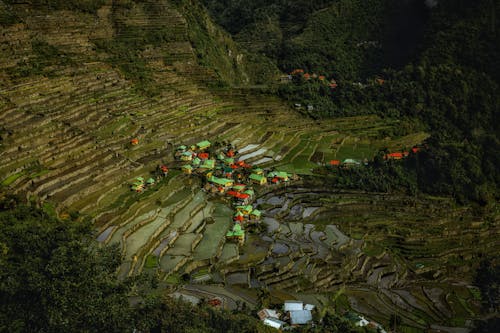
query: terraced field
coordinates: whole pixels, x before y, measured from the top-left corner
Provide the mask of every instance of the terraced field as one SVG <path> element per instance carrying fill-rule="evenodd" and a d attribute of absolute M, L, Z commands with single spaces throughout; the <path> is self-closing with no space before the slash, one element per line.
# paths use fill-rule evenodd
<path fill-rule="evenodd" d="M 470 279 L 470 268 L 485 254 L 494 255 L 498 249 L 497 238 L 499 231 L 498 219 L 493 227 L 477 221 L 470 210 L 457 207 L 450 200 L 442 198 L 411 198 L 404 196 L 355 192 L 343 192 L 304 184 L 270 192 L 256 200 L 257 207 L 264 211 L 264 232 L 250 235 L 237 260 L 228 257 L 228 264 L 221 268 L 227 284 L 268 288 L 272 294 L 285 290 L 299 297 L 309 297 L 320 294 L 343 295 L 336 304 L 341 307 L 340 299 L 354 309 L 386 324 L 391 314 L 399 314 L 406 326 L 425 329 L 430 322 L 446 326 L 461 326 L 480 311 L 476 289 L 466 284 Z M 484 248 L 474 247 L 480 237 Z M 314 301 L 325 304 L 325 300 L 320 297 Z"/>
<path fill-rule="evenodd" d="M 260 196 L 254 204 L 264 211 L 263 232 L 250 233 L 244 247 L 225 242 L 224 236 L 231 223 L 232 210 L 226 203 L 209 197 L 200 188 L 200 180 L 180 173 L 180 164 L 173 159 L 174 148 L 180 144 L 192 144 L 204 139 L 233 143 L 247 163 L 309 176 L 312 169 L 333 159 L 371 159 L 380 148 L 402 149 L 425 140 L 426 133 L 415 133 L 399 138 L 385 138 L 386 129 L 399 125 L 373 116 L 338 119 L 317 122 L 303 117 L 278 99 L 250 88 L 207 88 L 205 83 L 215 78 L 215 73 L 200 65 L 190 40 L 188 21 L 169 1 L 161 1 L 157 16 L 138 8 L 130 12 L 122 12 L 106 5 L 95 15 L 62 11 L 38 12 L 18 3 L 23 22 L 4 28 L 0 38 L 0 175 L 1 191 L 15 193 L 34 201 L 54 203 L 58 214 L 75 213 L 92 218 L 96 227 L 96 238 L 104 244 L 119 243 L 125 260 L 119 272 L 122 277 L 143 272 L 156 273 L 164 282 L 178 281 L 183 274 L 195 275 L 202 271 L 231 288 L 270 288 L 275 294 L 282 290 L 305 297 L 344 291 L 342 295 L 353 308 L 385 323 L 392 312 L 402 314 L 407 325 L 423 328 L 425 321 L 458 326 L 477 310 L 473 291 L 462 282 L 470 280 L 468 268 L 478 256 L 473 244 L 481 238 L 485 252 L 499 250 L 494 237 L 498 232 L 498 222 L 475 221 L 470 211 L 456 207 L 446 199 L 401 197 L 382 194 L 334 192 L 305 185 L 285 188 L 261 188 L 257 191 Z M 143 93 L 118 64 L 111 61 L 113 54 L 98 46 L 118 36 L 133 43 L 136 30 L 168 29 L 173 37 L 164 45 L 148 45 L 140 55 L 160 92 L 153 97 Z M 130 191 L 129 184 L 136 176 L 149 177 L 160 163 L 170 168 L 169 175 L 141 194 Z M 37 43 L 56 50 L 70 61 L 44 62 L 34 56 Z M 18 68 L 37 61 L 42 69 L 17 76 Z M 139 145 L 130 145 L 131 138 L 139 139 Z"/>

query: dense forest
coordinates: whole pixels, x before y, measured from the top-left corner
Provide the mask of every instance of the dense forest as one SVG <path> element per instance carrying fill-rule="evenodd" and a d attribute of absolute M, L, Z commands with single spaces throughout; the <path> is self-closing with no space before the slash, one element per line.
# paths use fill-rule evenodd
<path fill-rule="evenodd" d="M 441 1 L 437 2 L 377 0 L 363 1 L 320 1 L 316 2 L 284 1 L 254 2 L 241 12 L 241 1 L 205 0 L 207 5 L 223 27 L 234 34 L 236 39 L 256 52 L 263 52 L 283 71 L 289 73 L 296 69 L 292 82 L 278 87 L 277 93 L 289 102 L 314 106 L 303 113 L 316 119 L 371 114 L 399 120 L 402 125 L 393 135 L 405 135 L 408 130 L 423 129 L 431 134 L 422 153 L 413 157 L 390 174 L 397 177 L 398 186 L 405 183 L 409 193 L 418 190 L 426 193 L 452 195 L 461 203 L 472 201 L 485 205 L 497 201 L 499 197 L 500 177 L 498 172 L 500 145 L 497 135 L 500 131 L 498 118 L 500 101 L 500 27 L 497 19 L 500 15 L 500 3 L 493 1 Z M 382 182 L 378 174 L 388 175 L 382 168 L 393 168 L 375 162 L 365 169 L 341 175 L 341 184 L 371 190 L 389 189 L 392 181 Z"/>

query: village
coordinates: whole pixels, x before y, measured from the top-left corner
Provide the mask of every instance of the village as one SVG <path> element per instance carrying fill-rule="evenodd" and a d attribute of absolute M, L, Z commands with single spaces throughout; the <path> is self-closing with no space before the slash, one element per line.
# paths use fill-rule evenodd
<path fill-rule="evenodd" d="M 278 184 L 288 182 L 292 179 L 298 179 L 298 176 L 281 171 L 271 170 L 266 170 L 253 166 L 238 158 L 238 152 L 234 146 L 230 144 L 223 146 L 214 147 L 210 141 L 205 140 L 190 146 L 182 145 L 177 147 L 175 153 L 175 159 L 182 164 L 181 169 L 183 173 L 200 177 L 204 191 L 215 196 L 221 196 L 232 202 L 234 209 L 233 223 L 226 235 L 226 240 L 242 245 L 245 240 L 245 228 L 260 222 L 261 212 L 251 204 L 255 196 L 254 186 L 263 186 L 267 184 Z"/>
<path fill-rule="evenodd" d="M 203 140 L 195 144 L 189 145 L 180 145 L 175 148 L 174 156 L 176 168 L 180 168 L 183 174 L 200 177 L 202 190 L 209 194 L 226 200 L 231 203 L 234 210 L 233 223 L 226 234 L 226 240 L 241 245 L 245 243 L 245 228 L 259 223 L 262 213 L 252 205 L 255 195 L 254 186 L 263 186 L 285 184 L 293 180 L 299 180 L 299 175 L 277 170 L 275 168 L 265 169 L 247 163 L 239 158 L 237 148 L 230 143 L 213 145 L 209 140 Z M 163 177 L 168 176 L 169 168 L 164 164 L 160 164 L 153 173 L 155 177 L 137 177 L 131 184 L 131 190 L 141 194 L 145 189 L 152 187 Z M 328 164 L 331 167 L 341 167 L 346 168 L 358 166 L 368 161 L 364 161 L 348 158 L 343 160 L 330 160 Z M 420 148 L 414 147 L 409 151 L 388 153 L 384 155 L 384 160 L 399 160 L 409 156 L 410 152 L 415 153 L 419 152 Z M 136 146 L 140 141 L 134 137 L 130 142 L 130 146 Z"/>

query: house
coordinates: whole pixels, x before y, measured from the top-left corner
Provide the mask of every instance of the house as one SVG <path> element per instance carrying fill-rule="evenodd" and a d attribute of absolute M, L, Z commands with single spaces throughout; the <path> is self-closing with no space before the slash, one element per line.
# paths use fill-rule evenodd
<path fill-rule="evenodd" d="M 220 178 L 213 176 L 208 180 L 208 181 L 216 185 L 225 188 L 223 189 L 227 189 L 232 186 L 234 182 L 232 179 L 224 178 Z"/>
<path fill-rule="evenodd" d="M 243 213 L 242 213 L 238 211 L 238 213 L 237 211 L 233 217 L 233 220 L 241 222 L 244 221 L 245 217 L 244 217 Z"/>
<path fill-rule="evenodd" d="M 235 197 L 237 199 L 237 203 L 240 205 L 247 205 L 250 201 L 251 199 L 249 195 L 244 193 L 240 193 L 238 191 Z"/>
<path fill-rule="evenodd" d="M 182 145 L 176 148 L 176 150 L 180 152 L 182 152 L 186 151 L 187 147 L 188 146 Z"/>
<path fill-rule="evenodd" d="M 206 159 L 208 160 L 204 160 L 200 166 L 199 167 L 199 168 L 206 169 L 214 169 L 215 167 L 215 160 L 211 159 Z"/>
<path fill-rule="evenodd" d="M 199 166 L 201 162 L 200 158 L 196 157 L 195 157 L 192 162 L 192 165 L 197 167 L 198 166 Z"/>
<path fill-rule="evenodd" d="M 278 320 L 280 319 L 271 318 L 267 318 L 263 320 L 263 324 L 277 329 L 282 329 L 286 324 L 285 322 Z"/>
<path fill-rule="evenodd" d="M 188 151 L 186 151 L 181 154 L 181 160 L 184 161 L 192 161 L 193 157 L 193 156 L 192 152 Z"/>
<path fill-rule="evenodd" d="M 254 220 L 259 220 L 261 216 L 262 212 L 256 209 L 253 209 L 250 215 L 250 218 Z"/>
<path fill-rule="evenodd" d="M 207 153 L 199 153 L 197 157 L 202 160 L 205 160 L 209 158 L 209 154 Z"/>
<path fill-rule="evenodd" d="M 331 160 L 330 163 L 331 166 L 339 166 L 341 164 L 340 160 Z"/>
<path fill-rule="evenodd" d="M 299 310 L 295 311 L 291 311 L 289 312 L 290 320 L 290 324 L 293 325 L 303 325 L 308 323 L 313 320 L 312 319 L 312 314 L 310 310 Z"/>
<path fill-rule="evenodd" d="M 250 198 L 250 199 L 255 195 L 255 191 L 254 193 L 253 189 L 249 189 L 247 190 L 242 193 L 247 194 L 248 194 Z"/>
<path fill-rule="evenodd" d="M 206 140 L 202 141 L 201 141 L 196 144 L 197 148 L 200 150 L 204 150 L 208 149 L 211 145 L 210 141 Z"/>
<path fill-rule="evenodd" d="M 231 168 L 227 166 L 226 166 L 224 167 L 223 168 L 223 172 L 224 176 L 228 178 L 232 177 L 234 170 Z"/>
<path fill-rule="evenodd" d="M 132 140 L 131 138 L 130 144 L 134 146 L 139 144 L 139 142 L 138 138 L 133 138 Z"/>
<path fill-rule="evenodd" d="M 160 169 L 164 176 L 167 175 L 168 171 L 169 171 L 167 166 L 166 165 L 162 165 L 161 164 Z"/>
<path fill-rule="evenodd" d="M 191 174 L 193 169 L 193 167 L 191 165 L 187 164 L 183 166 L 181 167 L 183 168 L 181 168 L 183 172 L 187 174 Z"/>
<path fill-rule="evenodd" d="M 280 171 L 272 171 L 274 172 L 270 172 L 268 175 L 269 178 L 276 178 L 281 181 L 289 181 L 289 177 L 288 173 Z"/>
<path fill-rule="evenodd" d="M 236 206 L 236 210 L 248 216 L 253 210 L 253 209 L 252 205 L 242 205 L 240 206 Z"/>
<path fill-rule="evenodd" d="M 249 177 L 252 182 L 256 184 L 263 185 L 265 185 L 267 182 L 267 180 L 265 176 L 256 174 L 251 174 Z"/>
<path fill-rule="evenodd" d="M 370 322 L 364 318 L 364 317 L 352 312 L 349 312 L 345 314 L 345 318 L 352 322 L 355 326 L 363 327 L 368 325 Z"/>
<path fill-rule="evenodd" d="M 224 159 L 224 163 L 227 165 L 231 165 L 234 164 L 234 158 L 233 158 L 228 157 Z"/>
<path fill-rule="evenodd" d="M 226 234 L 226 238 L 229 240 L 238 241 L 239 243 L 243 243 L 244 241 L 245 236 L 245 232 L 244 230 L 239 223 L 235 223 L 231 231 L 230 229 Z"/>
<path fill-rule="evenodd" d="M 389 159 L 396 160 L 400 160 L 409 155 L 409 153 L 407 152 L 396 152 L 392 153 L 386 154 L 384 158 L 387 160 Z"/>
<path fill-rule="evenodd" d="M 350 159 L 346 159 L 341 163 L 344 164 L 346 166 L 357 166 L 361 164 L 358 160 Z"/>
<path fill-rule="evenodd" d="M 259 168 L 256 168 L 252 170 L 252 173 L 259 175 L 262 175 L 263 173 L 263 169 Z"/>
<path fill-rule="evenodd" d="M 283 83 L 287 83 L 291 81 L 292 80 L 292 76 L 290 75 L 281 75 L 280 78 L 280 82 Z"/>
<path fill-rule="evenodd" d="M 146 181 L 147 185 L 151 185 L 150 186 L 155 184 L 155 180 L 152 178 L 150 178 Z"/>
<path fill-rule="evenodd" d="M 234 185 L 233 185 L 232 189 L 235 191 L 239 192 L 243 191 L 246 187 L 246 185 L 244 184 L 236 184 Z"/>
<path fill-rule="evenodd" d="M 285 312 L 296 311 L 302 311 L 304 308 L 303 302 L 302 301 L 288 300 L 284 302 L 284 310 Z"/>
<path fill-rule="evenodd" d="M 267 318 L 272 318 L 279 319 L 279 314 L 276 310 L 268 309 L 262 309 L 256 314 L 258 315 L 260 320 L 263 320 Z"/>
<path fill-rule="evenodd" d="M 312 311 L 315 307 L 314 305 L 310 304 L 305 304 L 304 306 L 304 310 Z"/>

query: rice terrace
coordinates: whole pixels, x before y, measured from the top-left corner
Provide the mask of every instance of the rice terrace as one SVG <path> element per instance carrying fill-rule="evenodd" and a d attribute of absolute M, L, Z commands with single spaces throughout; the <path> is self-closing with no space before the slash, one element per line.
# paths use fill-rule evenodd
<path fill-rule="evenodd" d="M 339 69 L 332 74 L 320 63 L 308 62 L 304 69 L 262 68 L 253 63 L 265 56 L 252 50 L 260 45 L 246 28 L 235 33 L 212 12 L 211 1 L 98 1 L 94 11 L 66 5 L 47 6 L 15 1 L 0 2 L 0 8 L 13 15 L 13 24 L 2 15 L 0 42 L 0 198 L 14 195 L 64 221 L 90 221 L 98 246 L 117 245 L 122 259 L 116 272 L 120 281 L 141 276 L 158 281 L 153 293 L 167 295 L 233 312 L 274 307 L 288 300 L 299 300 L 312 305 L 315 320 L 331 310 L 354 323 L 369 322 L 388 332 L 470 332 L 475 318 L 489 319 L 497 310 L 484 314 L 482 290 L 473 282 L 481 259 L 499 256 L 499 214 L 496 195 L 477 194 L 479 205 L 441 192 L 422 190 L 431 174 L 420 168 L 434 152 L 434 128 L 418 118 L 426 111 L 415 111 L 415 118 L 388 116 L 375 111 L 349 112 L 364 105 L 340 101 L 340 108 L 347 110 L 334 116 L 317 116 L 323 100 L 303 97 L 317 89 L 352 102 L 355 96 L 393 87 L 389 73 L 357 82 Z M 312 23 L 325 15 L 349 10 L 339 5 L 348 1 L 326 1 L 330 6 L 313 12 L 300 30 L 282 22 L 283 35 L 293 47 L 298 47 L 315 31 Z M 416 180 L 406 181 L 402 166 L 415 169 L 408 174 Z M 467 150 L 465 138 L 456 150 Z M 132 303 L 140 300 L 139 294 L 131 293 Z M 419 100 L 415 108 L 424 108 L 426 102 Z M 352 95 L 344 94 L 342 89 L 354 89 Z M 266 73 L 267 81 L 254 79 Z M 374 46 L 367 41 L 360 49 Z M 396 112 L 384 105 L 387 114 Z M 475 135 L 483 130 L 476 124 Z"/>

